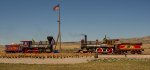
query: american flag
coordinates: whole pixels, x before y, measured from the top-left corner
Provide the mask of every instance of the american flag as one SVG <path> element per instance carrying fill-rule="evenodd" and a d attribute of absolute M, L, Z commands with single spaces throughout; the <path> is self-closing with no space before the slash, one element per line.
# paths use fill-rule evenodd
<path fill-rule="evenodd" d="M 55 11 L 59 10 L 60 6 L 59 8 L 59 4 L 53 7 L 54 12 Z"/>

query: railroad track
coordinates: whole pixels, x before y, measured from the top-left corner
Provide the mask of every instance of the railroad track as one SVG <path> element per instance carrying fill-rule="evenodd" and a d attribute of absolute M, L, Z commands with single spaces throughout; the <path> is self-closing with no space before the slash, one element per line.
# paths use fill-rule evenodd
<path fill-rule="evenodd" d="M 94 57 L 95 55 L 95 53 L 10 53 L 8 54 L 4 53 L 0 53 L 0 58 L 74 58 L 89 57 Z M 139 56 L 138 54 L 132 55 L 133 54 L 125 55 L 117 55 L 113 54 L 115 55 L 110 54 L 108 55 L 98 55 L 98 57 L 105 58 L 122 58 L 126 57 L 131 58 L 150 58 L 150 55 L 140 54 Z"/>
<path fill-rule="evenodd" d="M 83 53 L 85 54 L 77 53 L 64 53 L 52 54 L 54 53 L 46 54 L 35 54 L 31 53 L 33 54 L 1 54 L 0 57 L 0 63 L 10 63 L 17 64 L 15 63 L 19 64 L 17 63 L 22 64 L 70 64 L 81 63 L 85 63 L 89 61 L 95 60 L 96 59 L 92 56 L 96 55 L 92 53 Z M 111 59 L 117 60 L 115 59 L 119 59 L 119 60 L 123 58 L 123 59 L 126 58 L 133 59 L 133 60 L 136 59 L 143 59 L 145 60 L 150 59 L 150 55 L 128 55 L 125 57 L 125 55 L 98 55 L 98 59 L 108 59 L 109 61 L 109 57 Z"/>
<path fill-rule="evenodd" d="M 41 54 L 37 53 L 24 53 L 26 54 L 21 53 L 23 54 L 19 53 L 20 54 L 16 53 L 8 54 L 2 53 L 4 54 L 0 54 L 0 58 L 75 58 L 86 57 L 90 57 L 94 56 L 94 53 L 39 53 Z"/>

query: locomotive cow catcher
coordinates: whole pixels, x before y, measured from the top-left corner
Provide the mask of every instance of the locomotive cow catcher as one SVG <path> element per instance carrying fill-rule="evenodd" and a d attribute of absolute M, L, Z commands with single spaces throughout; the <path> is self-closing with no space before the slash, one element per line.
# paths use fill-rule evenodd
<path fill-rule="evenodd" d="M 55 45 L 55 41 L 53 37 L 51 36 L 47 36 L 47 40 L 49 41 L 42 41 L 38 42 L 30 41 L 21 41 L 22 43 L 21 44 L 17 44 L 5 45 L 5 52 L 8 53 L 50 53 L 54 51 L 53 48 L 54 43 Z"/>
<path fill-rule="evenodd" d="M 93 41 L 87 41 L 87 35 L 84 35 L 84 38 L 86 39 L 82 39 L 81 42 L 81 50 L 80 50 L 77 52 L 88 53 L 88 52 L 92 53 L 107 54 L 126 54 L 130 52 L 132 54 L 137 54 L 135 53 L 140 54 L 145 50 L 142 48 L 142 43 L 121 43 L 119 39 L 107 39 L 106 35 L 102 42 L 97 41 L 99 40 Z"/>

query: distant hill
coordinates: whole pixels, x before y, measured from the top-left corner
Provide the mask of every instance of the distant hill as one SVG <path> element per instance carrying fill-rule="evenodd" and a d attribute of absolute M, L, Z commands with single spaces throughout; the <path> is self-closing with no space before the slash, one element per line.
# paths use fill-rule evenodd
<path fill-rule="evenodd" d="M 5 47 L 2 45 L 0 45 L 0 47 Z"/>
<path fill-rule="evenodd" d="M 4 51 L 4 49 L 5 49 L 3 45 L 0 45 L 0 53 Z"/>
<path fill-rule="evenodd" d="M 140 43 L 142 42 L 144 44 L 150 44 L 150 36 L 145 36 L 143 37 L 128 38 L 120 38 L 121 43 L 122 42 L 126 42 L 137 43 L 137 42 Z M 72 45 L 76 44 L 80 44 L 80 42 L 62 42 L 62 44 L 72 44 Z M 5 47 L 2 45 L 0 45 L 0 47 Z M 92 42 L 92 41 L 91 40 L 91 42 Z"/>
<path fill-rule="evenodd" d="M 122 42 L 129 42 L 133 43 L 138 42 L 140 43 L 141 42 L 144 44 L 150 44 L 150 36 L 146 36 L 144 37 L 134 38 L 122 39 L 124 38 L 120 39 Z"/>
<path fill-rule="evenodd" d="M 120 41 L 123 42 L 133 43 L 137 43 L 150 44 L 150 36 L 145 36 L 143 37 L 128 38 L 120 38 Z M 80 44 L 80 42 L 64 42 L 61 44 Z M 94 41 L 89 41 L 92 42 L 96 42 Z"/>

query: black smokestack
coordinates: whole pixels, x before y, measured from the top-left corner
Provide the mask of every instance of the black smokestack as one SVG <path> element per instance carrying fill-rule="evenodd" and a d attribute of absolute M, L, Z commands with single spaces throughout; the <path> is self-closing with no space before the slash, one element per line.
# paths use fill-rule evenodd
<path fill-rule="evenodd" d="M 87 44 L 87 35 L 84 35 L 85 39 L 85 44 Z"/>
<path fill-rule="evenodd" d="M 47 36 L 47 38 L 49 42 L 50 45 L 53 38 L 53 36 Z"/>

